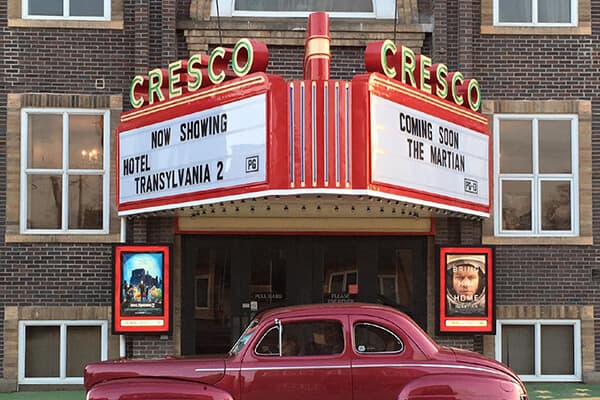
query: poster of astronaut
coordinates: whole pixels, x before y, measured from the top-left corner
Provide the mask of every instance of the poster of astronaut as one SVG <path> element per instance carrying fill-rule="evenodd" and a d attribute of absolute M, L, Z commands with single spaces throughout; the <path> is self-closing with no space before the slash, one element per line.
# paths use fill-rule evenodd
<path fill-rule="evenodd" d="M 493 333 L 495 328 L 494 317 L 493 247 L 441 247 L 439 252 L 440 268 L 440 315 L 439 332 L 468 332 Z"/>
<path fill-rule="evenodd" d="M 123 332 L 138 332 L 142 333 L 157 332 L 162 332 L 169 329 L 169 303 L 168 299 L 169 291 L 169 246 L 129 246 L 123 245 L 115 246 L 114 257 L 115 264 L 113 300 L 114 304 L 113 313 L 115 320 L 114 328 Z"/>

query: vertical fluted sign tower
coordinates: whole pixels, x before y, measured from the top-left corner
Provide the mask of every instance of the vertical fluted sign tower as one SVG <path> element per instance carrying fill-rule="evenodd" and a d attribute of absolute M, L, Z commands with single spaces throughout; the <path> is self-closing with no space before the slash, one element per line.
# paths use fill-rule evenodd
<path fill-rule="evenodd" d="M 309 14 L 307 34 L 305 45 L 304 66 L 304 80 L 328 80 L 330 68 L 330 46 L 329 17 L 327 13 L 323 12 L 318 12 Z"/>

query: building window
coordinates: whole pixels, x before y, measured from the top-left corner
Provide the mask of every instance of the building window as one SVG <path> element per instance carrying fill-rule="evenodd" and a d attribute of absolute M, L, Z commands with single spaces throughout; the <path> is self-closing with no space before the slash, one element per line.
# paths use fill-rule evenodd
<path fill-rule="evenodd" d="M 331 17 L 356 18 L 394 18 L 394 13 L 395 9 L 394 0 L 359 0 L 351 1 L 339 0 L 335 1 L 329 0 L 306 0 L 302 1 L 280 0 L 236 0 L 228 1 L 218 0 L 219 16 L 245 16 L 268 17 L 306 17 L 309 13 L 317 11 L 324 11 L 329 13 Z M 212 15 L 216 15 L 217 11 L 217 1 L 213 0 L 212 5 Z"/>
<path fill-rule="evenodd" d="M 495 234 L 502 236 L 577 236 L 579 223 L 578 180 L 578 118 L 574 115 L 495 115 L 494 120 L 494 140 L 498 155 L 495 159 Z"/>
<path fill-rule="evenodd" d="M 51 234 L 63 233 L 90 234 L 108 233 L 109 209 L 109 111 L 74 109 L 59 110 L 53 109 L 23 109 L 21 115 L 22 130 L 21 143 L 21 196 L 20 233 Z"/>
<path fill-rule="evenodd" d="M 19 384 L 82 384 L 84 367 L 88 363 L 108 359 L 108 328 L 107 321 L 82 321 L 19 321 L 19 366 L 18 378 Z"/>
<path fill-rule="evenodd" d="M 496 359 L 507 365 L 512 369 L 525 381 L 581 381 L 581 337 L 579 320 L 497 320 Z"/>
<path fill-rule="evenodd" d="M 22 4 L 23 10 L 23 18 L 44 19 L 66 19 L 89 20 L 109 20 L 111 15 L 110 10 L 110 0 L 23 0 Z"/>
<path fill-rule="evenodd" d="M 542 26 L 573 26 L 577 25 L 577 0 L 494 0 L 494 25 Z"/>

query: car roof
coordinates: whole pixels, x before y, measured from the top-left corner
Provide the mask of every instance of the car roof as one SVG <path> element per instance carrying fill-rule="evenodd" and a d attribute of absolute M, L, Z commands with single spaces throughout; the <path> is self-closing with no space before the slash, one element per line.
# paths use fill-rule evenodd
<path fill-rule="evenodd" d="M 309 315 L 346 314 L 383 313 L 392 313 L 402 317 L 408 318 L 404 313 L 388 306 L 378 304 L 362 303 L 319 303 L 317 304 L 311 304 L 297 305 L 270 309 L 262 312 L 259 316 L 260 319 L 266 318 L 302 316 Z"/>
<path fill-rule="evenodd" d="M 417 340 L 417 346 L 429 357 L 439 350 L 439 347 L 426 332 L 421 329 L 411 317 L 396 309 L 386 305 L 366 303 L 319 303 L 315 304 L 310 304 L 290 306 L 266 310 L 256 316 L 258 320 L 267 320 L 275 318 L 288 318 L 312 316 L 351 315 L 369 315 L 399 322 L 409 337 Z"/>

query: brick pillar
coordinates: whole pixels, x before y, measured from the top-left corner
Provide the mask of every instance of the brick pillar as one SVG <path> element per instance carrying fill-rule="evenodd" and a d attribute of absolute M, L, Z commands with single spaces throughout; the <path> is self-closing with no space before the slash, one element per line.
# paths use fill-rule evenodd
<path fill-rule="evenodd" d="M 445 0 L 438 0 L 433 2 L 433 10 L 435 25 L 434 23 L 432 57 L 434 62 L 439 63 L 447 63 L 447 5 Z"/>
<path fill-rule="evenodd" d="M 133 220 L 133 232 L 132 239 L 134 243 L 148 243 L 148 234 L 147 219 L 142 217 L 135 217 Z"/>
<path fill-rule="evenodd" d="M 171 62 L 176 61 L 177 53 L 176 26 L 176 14 L 177 4 L 176 0 L 162 0 L 162 11 L 161 15 L 162 23 L 162 36 L 161 59 L 162 66 L 166 66 Z"/>
<path fill-rule="evenodd" d="M 149 61 L 149 44 L 150 34 L 149 29 L 150 25 L 149 10 L 149 0 L 135 0 L 133 13 L 134 13 L 135 28 L 134 39 L 134 58 L 135 74 L 145 75 L 148 71 Z"/>
<path fill-rule="evenodd" d="M 459 0 L 459 6 L 458 33 L 459 45 L 458 54 L 458 70 L 462 72 L 465 77 L 471 77 L 474 69 L 473 56 L 473 0 Z"/>

